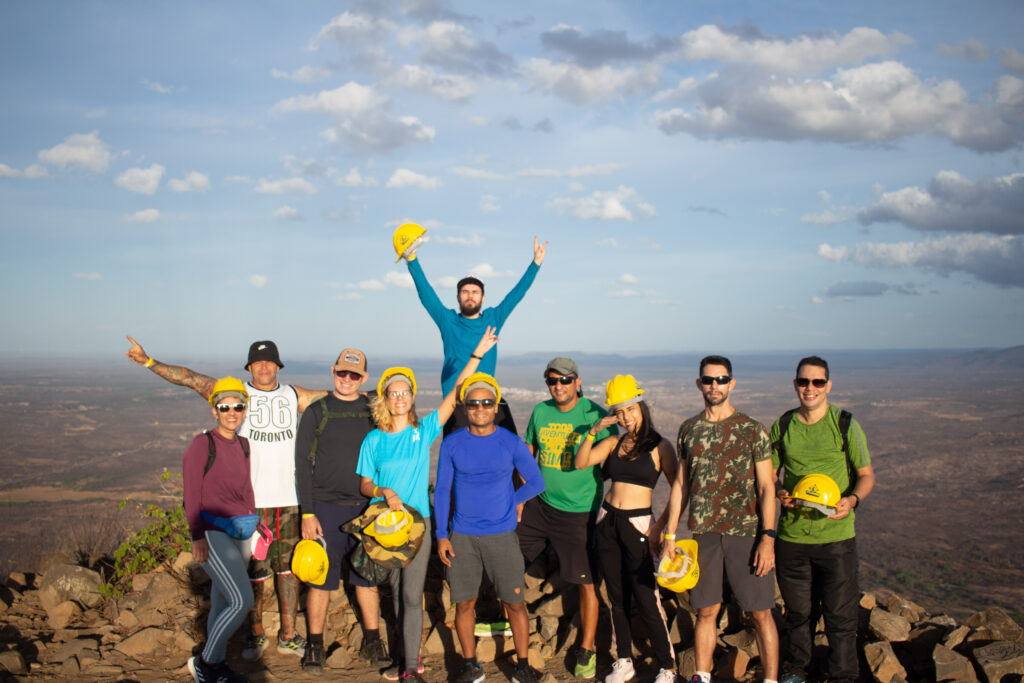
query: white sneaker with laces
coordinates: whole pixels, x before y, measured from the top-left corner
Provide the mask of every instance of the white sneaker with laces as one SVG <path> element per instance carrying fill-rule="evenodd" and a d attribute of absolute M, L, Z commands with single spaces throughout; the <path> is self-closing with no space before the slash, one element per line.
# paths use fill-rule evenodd
<path fill-rule="evenodd" d="M 631 659 L 622 658 L 615 661 L 612 668 L 612 672 L 605 678 L 605 683 L 624 683 L 632 679 L 636 673 Z"/>
<path fill-rule="evenodd" d="M 658 676 L 655 678 L 654 683 L 676 683 L 677 680 L 675 671 L 671 669 L 660 669 Z"/>

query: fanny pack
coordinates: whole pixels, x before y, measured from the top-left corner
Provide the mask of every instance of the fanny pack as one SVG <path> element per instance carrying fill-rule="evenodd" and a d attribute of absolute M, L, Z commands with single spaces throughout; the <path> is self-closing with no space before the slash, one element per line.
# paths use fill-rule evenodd
<path fill-rule="evenodd" d="M 264 560 L 268 553 L 269 548 L 275 539 L 274 532 L 264 523 L 260 522 L 256 528 L 256 530 L 252 537 L 251 555 L 258 561 Z"/>
<path fill-rule="evenodd" d="M 230 517 L 217 517 L 207 512 L 201 511 L 201 518 L 205 521 L 221 529 L 231 537 L 237 540 L 242 540 L 249 539 L 255 532 L 260 517 L 255 513 Z"/>

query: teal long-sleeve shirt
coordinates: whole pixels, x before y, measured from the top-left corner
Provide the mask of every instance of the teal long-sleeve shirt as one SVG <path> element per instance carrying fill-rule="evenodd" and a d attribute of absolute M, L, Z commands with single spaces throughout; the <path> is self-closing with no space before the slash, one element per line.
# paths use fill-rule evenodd
<path fill-rule="evenodd" d="M 444 361 L 441 374 L 442 390 L 446 396 L 454 387 L 454 383 L 462 369 L 468 362 L 487 326 L 494 326 L 498 335 L 506 320 L 531 286 L 540 267 L 531 261 L 525 273 L 513 288 L 497 306 L 484 309 L 476 319 L 465 318 L 455 309 L 446 308 L 426 278 L 417 258 L 406 263 L 414 282 L 420 301 L 439 329 L 443 345 Z M 493 347 L 479 363 L 478 371 L 495 376 L 497 347 Z"/>

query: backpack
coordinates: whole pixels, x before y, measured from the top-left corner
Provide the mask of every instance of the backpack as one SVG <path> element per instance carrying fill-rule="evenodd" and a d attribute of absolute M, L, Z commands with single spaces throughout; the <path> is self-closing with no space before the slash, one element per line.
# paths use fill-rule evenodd
<path fill-rule="evenodd" d="M 856 471 L 852 464 L 849 447 L 849 440 L 848 436 L 852 420 L 852 415 L 848 410 L 840 409 L 838 424 L 842 439 L 842 448 L 846 461 L 850 486 L 854 486 L 856 482 Z M 783 440 L 789 426 L 798 410 L 796 407 L 785 412 L 779 419 L 779 438 L 771 444 L 772 448 L 782 454 L 784 451 Z"/>
<path fill-rule="evenodd" d="M 212 467 L 216 459 L 216 448 L 214 439 L 212 435 L 208 430 L 204 430 L 204 434 L 207 436 L 208 446 L 208 456 L 203 473 L 204 478 Z M 249 459 L 250 451 L 250 446 L 247 438 L 241 436 L 237 436 L 245 457 Z"/>
<path fill-rule="evenodd" d="M 308 457 L 311 469 L 315 469 L 319 438 L 322 434 L 327 424 L 330 419 L 355 418 L 372 420 L 370 411 L 347 411 L 335 412 L 327 410 L 326 400 L 326 396 L 319 398 L 315 405 L 318 405 L 322 414 L 321 418 L 316 428 L 311 448 Z"/>

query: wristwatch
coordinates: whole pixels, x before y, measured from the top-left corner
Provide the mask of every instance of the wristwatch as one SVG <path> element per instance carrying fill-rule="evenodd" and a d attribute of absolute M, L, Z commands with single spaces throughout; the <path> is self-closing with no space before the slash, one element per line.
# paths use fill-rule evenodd
<path fill-rule="evenodd" d="M 771 538 L 777 538 L 777 534 L 775 529 L 762 529 L 760 532 L 761 535 L 767 536 Z"/>

